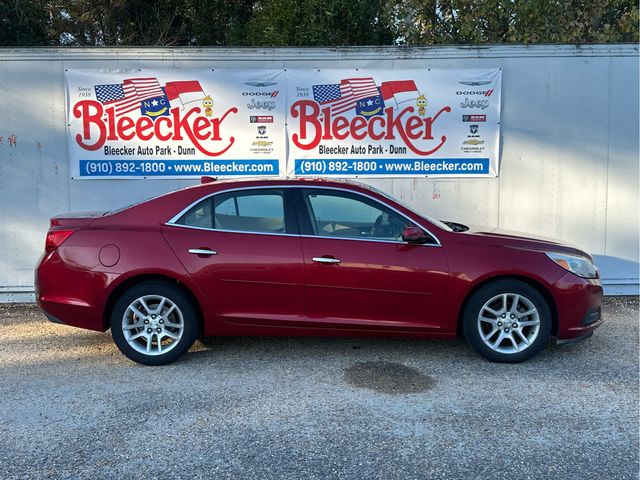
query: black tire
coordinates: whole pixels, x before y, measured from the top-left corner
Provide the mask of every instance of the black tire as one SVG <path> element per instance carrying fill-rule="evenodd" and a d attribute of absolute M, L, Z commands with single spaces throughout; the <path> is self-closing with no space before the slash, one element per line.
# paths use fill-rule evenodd
<path fill-rule="evenodd" d="M 497 280 L 478 289 L 469 300 L 463 313 L 463 331 L 466 341 L 481 355 L 492 362 L 507 363 L 515 363 L 524 361 L 538 354 L 546 345 L 550 337 L 552 325 L 552 319 L 549 306 L 543 295 L 535 288 L 525 282 L 514 280 Z M 534 305 L 537 310 L 539 321 L 539 327 L 537 335 L 530 344 L 519 351 L 511 353 L 499 352 L 489 347 L 481 337 L 478 318 L 485 303 L 497 296 L 504 294 L 515 294 L 524 297 Z M 511 326 L 504 324 L 505 320 L 496 317 L 496 321 L 502 321 L 503 325 L 491 339 L 497 341 L 502 330 Z M 508 337 L 498 344 L 510 349 L 510 341 Z M 511 333 L 519 342 L 523 339 L 513 331 Z M 487 330 L 499 327 L 488 325 Z M 510 322 L 507 312 L 506 324 Z M 523 330 L 526 334 L 527 330 Z"/>
<path fill-rule="evenodd" d="M 187 352 L 197 338 L 199 329 L 197 312 L 191 301 L 180 288 L 163 281 L 147 281 L 136 285 L 124 292 L 115 304 L 110 317 L 112 335 L 116 345 L 123 354 L 135 362 L 146 365 L 154 366 L 165 365 L 173 362 Z M 128 308 L 135 300 L 147 296 L 159 296 L 164 297 L 174 304 L 182 316 L 182 335 L 179 339 L 174 341 L 175 345 L 165 353 L 148 354 L 139 351 L 129 344 L 123 330 L 123 318 Z M 172 319 L 177 318 L 174 313 Z M 163 328 L 164 324 L 157 327 Z"/>

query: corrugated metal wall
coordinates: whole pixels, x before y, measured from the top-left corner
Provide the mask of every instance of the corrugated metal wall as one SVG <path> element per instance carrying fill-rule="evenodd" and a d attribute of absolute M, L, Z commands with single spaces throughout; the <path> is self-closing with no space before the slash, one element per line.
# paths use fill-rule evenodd
<path fill-rule="evenodd" d="M 407 201 L 418 210 L 442 218 L 545 235 L 574 243 L 596 255 L 608 294 L 637 294 L 639 281 L 639 112 L 638 45 L 553 46 L 529 46 L 307 49 L 133 49 L 0 49 L 0 243 L 0 301 L 19 301 L 32 299 L 33 268 L 41 252 L 49 217 L 63 211 L 109 209 L 194 183 L 182 180 L 70 180 L 65 124 L 64 69 L 268 68 L 306 67 L 321 68 L 503 68 L 502 153 L 498 179 L 379 179 L 366 181 Z"/>

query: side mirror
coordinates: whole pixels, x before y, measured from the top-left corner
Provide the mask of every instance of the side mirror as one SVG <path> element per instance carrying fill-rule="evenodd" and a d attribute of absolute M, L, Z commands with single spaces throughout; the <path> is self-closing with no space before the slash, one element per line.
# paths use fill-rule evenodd
<path fill-rule="evenodd" d="M 425 234 L 420 228 L 413 226 L 408 226 L 403 229 L 402 234 L 402 238 L 404 242 L 422 244 L 427 242 L 428 238 Z"/>

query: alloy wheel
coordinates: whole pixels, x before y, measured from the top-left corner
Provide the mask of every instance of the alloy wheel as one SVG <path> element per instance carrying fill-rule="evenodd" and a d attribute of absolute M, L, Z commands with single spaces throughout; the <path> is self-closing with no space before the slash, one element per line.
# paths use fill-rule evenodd
<path fill-rule="evenodd" d="M 540 315 L 537 308 L 531 300 L 522 295 L 514 293 L 504 293 L 495 296 L 487 301 L 480 310 L 477 321 L 477 325 L 482 341 L 491 349 L 502 354 L 514 354 L 526 350 L 536 339 L 540 330 Z"/>
<path fill-rule="evenodd" d="M 162 355 L 172 350 L 181 340 L 184 330 L 184 318 L 178 306 L 168 298 L 158 295 L 145 295 L 134 300 L 126 309 L 122 319 L 122 328 L 125 340 L 133 349 L 142 354 L 154 356 Z"/>

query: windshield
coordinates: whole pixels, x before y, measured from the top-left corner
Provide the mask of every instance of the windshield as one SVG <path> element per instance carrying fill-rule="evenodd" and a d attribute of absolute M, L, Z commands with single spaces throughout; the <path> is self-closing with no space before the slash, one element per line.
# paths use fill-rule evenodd
<path fill-rule="evenodd" d="M 454 230 L 446 224 L 439 220 L 433 218 L 425 214 L 420 213 L 416 212 L 413 208 L 409 206 L 404 202 L 399 200 L 391 195 L 376 188 L 366 185 L 370 189 L 388 199 L 400 205 L 416 214 L 424 218 L 438 227 L 446 231 L 453 232 Z"/>

